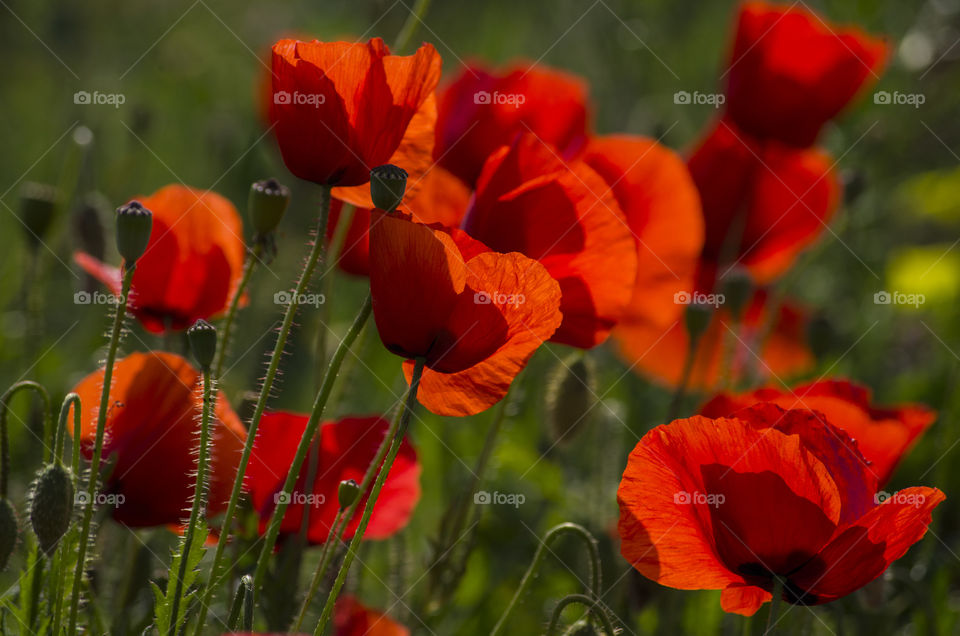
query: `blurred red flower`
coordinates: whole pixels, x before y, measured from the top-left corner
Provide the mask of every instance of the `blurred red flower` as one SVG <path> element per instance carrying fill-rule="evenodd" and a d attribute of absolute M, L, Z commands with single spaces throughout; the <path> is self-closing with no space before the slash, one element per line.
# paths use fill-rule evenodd
<path fill-rule="evenodd" d="M 342 595 L 336 602 L 334 614 L 334 636 L 409 636 L 410 631 L 383 613 L 366 607 L 361 604 L 352 596 Z"/>
<path fill-rule="evenodd" d="M 388 162 L 397 151 L 412 124 L 417 138 L 422 138 L 431 123 L 431 100 L 442 70 L 440 57 L 431 45 L 423 45 L 412 56 L 393 56 L 379 37 L 363 43 L 281 40 L 273 46 L 273 94 L 270 116 L 284 161 L 291 172 L 303 179 L 326 185 L 355 186 L 368 182 L 370 169 Z"/>
<path fill-rule="evenodd" d="M 350 417 L 322 423 L 313 450 L 319 450 L 318 468 L 313 486 L 306 485 L 309 463 L 309 453 L 302 467 L 280 526 L 282 534 L 296 534 L 300 529 L 305 511 L 309 508 L 308 541 L 313 544 L 325 543 L 339 507 L 338 490 L 341 481 L 353 479 L 360 484 L 390 425 L 389 421 L 377 416 L 364 417 Z M 275 507 L 309 417 L 305 415 L 285 412 L 267 412 L 261 419 L 245 479 L 245 486 L 260 517 L 260 528 L 263 532 Z M 407 524 L 420 497 L 420 469 L 415 450 L 405 438 L 378 498 L 365 533 L 365 539 L 384 539 L 399 531 Z M 366 501 L 366 496 L 346 528 L 345 537 L 351 538 L 358 527 Z"/>
<path fill-rule="evenodd" d="M 137 261 L 128 308 L 148 331 L 155 333 L 185 329 L 199 319 L 208 319 L 226 310 L 241 276 L 245 255 L 242 222 L 234 206 L 227 199 L 216 193 L 174 184 L 166 186 L 149 196 L 136 198 L 153 213 L 153 224 L 149 243 L 143 256 Z M 117 295 L 121 290 L 121 273 L 119 269 L 105 264 L 85 253 L 77 252 L 74 259 L 82 268 L 105 284 Z"/>
<path fill-rule="evenodd" d="M 177 525 L 185 518 L 193 494 L 200 415 L 202 406 L 202 382 L 199 372 L 183 358 L 170 352 L 132 353 L 116 362 L 111 386 L 103 452 L 104 458 L 115 456 L 115 464 L 104 486 L 104 492 L 117 496 L 113 516 L 116 521 L 134 527 Z M 246 437 L 245 429 L 221 392 L 217 396 L 212 434 L 208 516 L 215 516 L 226 508 Z M 104 372 L 102 368 L 84 378 L 73 390 L 81 397 L 82 406 L 81 450 L 88 459 L 92 454 Z"/>
<path fill-rule="evenodd" d="M 466 415 L 479 412 L 498 402 L 535 350 L 552 335 L 561 322 L 560 288 L 545 267 L 519 253 L 498 254 L 459 230 L 420 224 L 406 216 L 373 211 L 370 234 L 370 281 L 374 316 L 381 339 L 388 350 L 405 358 L 426 357 L 426 365 L 418 396 L 420 403 L 435 413 L 446 415 Z M 408 376 L 413 364 L 409 360 L 406 369 Z"/>
<path fill-rule="evenodd" d="M 933 510 L 945 497 L 938 489 L 919 487 L 902 490 L 879 505 L 876 501 L 877 483 L 851 438 L 807 409 L 786 411 L 773 404 L 761 404 L 738 412 L 733 418 L 710 419 L 698 415 L 657 427 L 645 435 L 631 454 L 619 488 L 621 555 L 643 575 L 665 586 L 683 589 L 720 589 L 723 610 L 751 616 L 771 597 L 774 575 L 785 581 L 783 598 L 791 603 L 809 605 L 827 603 L 849 594 L 879 576 L 925 534 Z"/>
<path fill-rule="evenodd" d="M 881 487 L 888 483 L 897 465 L 916 441 L 936 418 L 936 412 L 922 405 L 902 405 L 891 407 L 876 407 L 871 405 L 871 394 L 867 388 L 845 380 L 822 380 L 788 389 L 764 388 L 740 394 L 722 393 L 714 397 L 701 408 L 701 415 L 712 418 L 730 416 L 741 409 L 759 402 L 771 402 L 784 408 L 809 409 L 822 413 L 830 424 L 843 430 L 856 441 L 859 449 L 870 464 L 869 469 Z"/>

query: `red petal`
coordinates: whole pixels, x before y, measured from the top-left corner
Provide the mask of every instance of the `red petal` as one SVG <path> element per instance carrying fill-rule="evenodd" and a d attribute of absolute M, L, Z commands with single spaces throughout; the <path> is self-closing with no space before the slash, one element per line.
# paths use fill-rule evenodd
<path fill-rule="evenodd" d="M 384 614 L 363 606 L 353 597 L 345 595 L 337 599 L 334 615 L 334 636 L 409 636 L 410 631 Z"/>

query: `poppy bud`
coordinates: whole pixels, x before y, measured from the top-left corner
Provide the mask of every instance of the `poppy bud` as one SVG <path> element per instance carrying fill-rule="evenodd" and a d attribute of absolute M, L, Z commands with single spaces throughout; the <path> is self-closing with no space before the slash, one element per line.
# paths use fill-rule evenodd
<path fill-rule="evenodd" d="M 249 213 L 257 236 L 264 236 L 273 232 L 281 220 L 290 201 L 290 193 L 289 189 L 272 178 L 255 182 L 251 186 L 248 201 Z"/>
<path fill-rule="evenodd" d="M 359 495 L 360 490 L 359 485 L 355 480 L 349 479 L 340 482 L 338 490 L 338 502 L 341 510 L 346 509 L 354 503 Z"/>
<path fill-rule="evenodd" d="M 370 187 L 371 198 L 376 208 L 386 211 L 395 211 L 400 204 L 405 193 L 408 173 L 403 169 L 391 164 L 385 164 L 372 169 L 370 173 L 371 178 Z"/>
<path fill-rule="evenodd" d="M 40 547 L 44 554 L 51 555 L 56 548 L 60 539 L 67 530 L 70 524 L 74 505 L 74 489 L 72 477 L 69 470 L 58 462 L 44 468 L 34 483 L 30 504 L 30 521 Z"/>
<path fill-rule="evenodd" d="M 713 306 L 699 303 L 690 303 L 687 307 L 684 317 L 686 329 L 692 342 L 697 341 L 706 330 L 709 325 L 712 318 L 713 310 Z"/>
<path fill-rule="evenodd" d="M 204 320 L 200 319 L 195 322 L 186 332 L 191 349 L 197 362 L 203 370 L 209 370 L 215 357 L 217 346 L 217 331 L 215 327 Z"/>
<path fill-rule="evenodd" d="M 20 189 L 21 220 L 24 225 L 30 245 L 35 248 L 40 244 L 49 229 L 55 215 L 56 209 L 57 190 L 53 186 L 32 182 L 25 182 Z"/>
<path fill-rule="evenodd" d="M 0 500 L 0 572 L 5 569 L 17 543 L 18 535 L 18 523 L 15 511 L 12 505 L 8 499 L 4 498 Z"/>
<path fill-rule="evenodd" d="M 585 620 L 581 620 L 574 624 L 564 633 L 570 636 L 596 636 L 597 632 L 589 621 Z"/>
<path fill-rule="evenodd" d="M 118 251 L 127 264 L 133 264 L 143 255 L 149 241 L 152 227 L 152 215 L 151 211 L 143 207 L 139 201 L 132 201 L 116 210 L 116 238 Z"/>
<path fill-rule="evenodd" d="M 734 267 L 722 277 L 724 299 L 732 315 L 736 320 L 740 320 L 747 305 L 751 297 L 751 293 L 753 289 L 753 282 L 749 273 L 745 268 L 739 267 Z"/>
<path fill-rule="evenodd" d="M 558 442 L 569 442 L 575 433 L 580 430 L 588 420 L 595 401 L 593 387 L 593 366 L 583 355 L 573 354 L 557 366 L 548 381 L 546 392 L 546 407 L 549 430 L 554 440 Z"/>

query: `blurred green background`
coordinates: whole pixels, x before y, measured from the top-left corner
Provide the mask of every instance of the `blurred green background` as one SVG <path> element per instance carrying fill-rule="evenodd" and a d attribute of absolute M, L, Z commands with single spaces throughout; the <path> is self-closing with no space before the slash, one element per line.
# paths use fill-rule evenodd
<path fill-rule="evenodd" d="M 317 193 L 288 174 L 263 123 L 257 98 L 270 43 L 289 34 L 327 39 L 381 36 L 391 43 L 409 14 L 412 1 L 255 2 L 246 0 L 69 3 L 33 0 L 0 1 L 0 253 L 0 386 L 28 378 L 45 383 L 56 401 L 101 361 L 108 317 L 103 306 L 73 304 L 75 291 L 96 288 L 72 262 L 72 252 L 105 244 L 105 260 L 119 262 L 112 244 L 112 208 L 176 181 L 219 191 L 243 210 L 250 181 L 274 175 L 294 188 L 293 204 L 280 229 L 278 258 L 253 276 L 250 306 L 242 313 L 224 390 L 242 416 L 245 392 L 255 390 L 281 314 L 272 294 L 290 285 L 306 252 Z M 926 539 L 888 572 L 884 585 L 822 608 L 792 608 L 784 624 L 795 633 L 960 634 L 960 505 L 950 496 L 960 491 L 958 364 L 960 360 L 960 117 L 960 0 L 835 0 L 809 3 L 825 17 L 889 35 L 895 50 L 889 70 L 822 138 L 849 185 L 847 203 L 819 242 L 777 288 L 804 301 L 821 318 L 820 363 L 813 375 L 849 376 L 874 388 L 878 402 L 922 401 L 941 411 L 940 418 L 899 469 L 892 486 L 929 485 L 948 493 Z M 417 633 L 476 634 L 488 632 L 512 594 L 544 531 L 562 520 L 583 523 L 601 540 L 607 602 L 629 634 L 740 634 L 746 621 L 721 613 L 718 593 L 670 591 L 633 575 L 617 553 L 615 492 L 628 452 L 643 433 L 663 419 L 670 394 L 629 373 L 606 347 L 589 353 L 596 370 L 595 391 L 602 398 L 573 443 L 555 446 L 544 423 L 543 380 L 571 351 L 551 346 L 539 352 L 515 388 L 484 490 L 524 494 L 523 506 L 472 506 L 477 548 L 451 601 L 429 606 L 431 543 L 446 501 L 467 484 L 494 411 L 467 419 L 440 418 L 421 411 L 411 430 L 423 464 L 423 497 L 411 525 L 398 539 L 367 545 L 349 585 L 367 604 L 387 609 Z M 596 131 L 651 134 L 677 150 L 688 147 L 715 112 L 709 105 L 674 105 L 674 91 L 718 92 L 736 8 L 734 1 L 607 0 L 563 2 L 495 0 L 474 3 L 434 0 L 413 41 L 431 41 L 443 57 L 445 76 L 457 73 L 463 60 L 504 63 L 517 57 L 570 70 L 590 81 Z M 163 530 L 132 533 L 107 523 L 100 547 L 109 564 L 95 576 L 104 628 L 122 634 L 151 612 L 149 590 L 133 583 L 117 592 L 110 582 L 125 581 L 120 555 L 142 555 L 146 576 L 162 576 L 172 535 Z M 317 337 L 342 334 L 362 299 L 365 282 L 336 275 L 328 284 L 328 308 L 302 310 L 273 407 L 309 411 L 318 363 L 313 354 Z M 348 362 L 334 414 L 377 412 L 392 407 L 404 389 L 398 359 L 386 353 L 369 327 Z M 581 589 L 587 566 L 578 544 L 559 543 L 510 623 L 509 634 L 537 634 L 557 598 Z M 17 191 L 25 180 L 57 184 L 70 196 L 42 248 L 32 259 L 22 224 Z M 14 500 L 20 505 L 40 456 L 40 445 L 18 422 L 31 420 L 28 406 L 17 400 L 12 432 Z M 133 325 L 123 349 L 163 348 L 182 351 L 179 337 L 162 340 Z M 881 290 L 926 294 L 920 308 L 873 304 L 873 294 Z M 874 104 L 873 89 L 924 95 L 922 106 Z M 120 106 L 74 104 L 76 91 L 123 94 Z M 122 625 L 108 623 L 121 607 L 127 615 Z"/>

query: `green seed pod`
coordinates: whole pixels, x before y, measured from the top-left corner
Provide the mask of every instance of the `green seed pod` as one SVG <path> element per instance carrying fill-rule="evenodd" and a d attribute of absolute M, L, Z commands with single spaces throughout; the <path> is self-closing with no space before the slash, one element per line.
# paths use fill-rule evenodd
<path fill-rule="evenodd" d="M 351 479 L 352 480 L 345 480 L 340 482 L 338 489 L 338 502 L 341 510 L 346 509 L 354 503 L 359 495 L 360 490 L 359 485 L 356 481 Z"/>
<path fill-rule="evenodd" d="M 596 636 L 597 632 L 589 621 L 585 620 L 582 620 L 575 623 L 563 633 L 569 636 Z"/>
<path fill-rule="evenodd" d="M 386 164 L 372 169 L 370 185 L 371 198 L 376 208 L 387 211 L 395 211 L 401 202 L 405 193 L 408 173 L 403 169 L 391 164 Z"/>
<path fill-rule="evenodd" d="M 117 209 L 116 216 L 116 235 L 117 247 L 119 252 L 127 264 L 133 264 L 142 256 L 148 244 L 152 228 L 152 212 L 144 207 L 137 201 L 133 201 Z"/>
<path fill-rule="evenodd" d="M 56 548 L 60 539 L 69 527 L 73 513 L 74 501 L 74 490 L 72 477 L 70 471 L 60 463 L 52 463 L 42 470 L 34 483 L 30 504 L 30 520 L 41 550 L 48 556 L 52 555 Z"/>
<path fill-rule="evenodd" d="M 32 182 L 25 182 L 20 189 L 21 220 L 29 243 L 34 249 L 41 244 L 51 225 L 56 213 L 57 191 L 53 186 Z"/>
<path fill-rule="evenodd" d="M 595 405 L 595 393 L 593 389 L 594 368 L 592 362 L 582 354 L 573 354 L 556 366 L 547 381 L 546 396 L 546 414 L 549 431 L 554 441 L 561 443 L 569 443 L 574 437 L 590 421 Z"/>
<path fill-rule="evenodd" d="M 251 186 L 248 201 L 248 209 L 256 236 L 265 236 L 273 232 L 280 222 L 288 206 L 290 199 L 290 190 L 272 178 L 255 182 Z"/>
<path fill-rule="evenodd" d="M 205 370 L 209 370 L 215 358 L 217 346 L 217 331 L 215 327 L 204 320 L 200 319 L 195 322 L 186 332 L 191 349 L 198 364 Z"/>
<path fill-rule="evenodd" d="M 703 335 L 710 323 L 713 313 L 713 306 L 697 303 L 691 303 L 687 306 L 684 317 L 686 328 L 691 341 L 696 341 Z"/>
<path fill-rule="evenodd" d="M 748 271 L 740 266 L 734 268 L 722 277 L 724 299 L 726 304 L 735 320 L 740 320 L 752 294 L 753 288 L 753 281 Z"/>
<path fill-rule="evenodd" d="M 4 498 L 0 500 L 0 571 L 5 570 L 9 560 L 16 546 L 19 530 L 18 523 L 15 510 L 9 500 Z"/>

